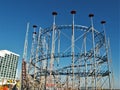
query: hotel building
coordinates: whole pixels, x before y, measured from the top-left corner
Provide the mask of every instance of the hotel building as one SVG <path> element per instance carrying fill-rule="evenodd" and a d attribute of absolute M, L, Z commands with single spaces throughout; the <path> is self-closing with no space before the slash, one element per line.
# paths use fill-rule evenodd
<path fill-rule="evenodd" d="M 7 50 L 0 50 L 0 82 L 4 82 L 4 80 L 15 80 L 16 76 L 16 72 L 18 63 L 19 55 Z"/>

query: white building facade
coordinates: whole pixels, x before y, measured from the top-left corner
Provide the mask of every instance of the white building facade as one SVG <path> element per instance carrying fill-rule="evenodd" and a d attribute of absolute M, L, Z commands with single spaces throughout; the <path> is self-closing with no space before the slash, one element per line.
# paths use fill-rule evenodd
<path fill-rule="evenodd" d="M 4 83 L 8 80 L 15 80 L 16 76 L 17 68 L 18 63 L 19 55 L 10 51 L 6 50 L 0 50 L 0 82 L 3 83 Z"/>

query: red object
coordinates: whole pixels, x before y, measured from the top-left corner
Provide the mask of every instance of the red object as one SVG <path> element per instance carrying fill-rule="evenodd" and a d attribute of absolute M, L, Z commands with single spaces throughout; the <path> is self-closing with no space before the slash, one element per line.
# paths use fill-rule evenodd
<path fill-rule="evenodd" d="M 2 89 L 4 90 L 8 90 L 10 89 L 6 86 Z"/>
<path fill-rule="evenodd" d="M 45 85 L 48 87 L 54 87 L 56 85 L 54 84 L 50 83 Z"/>

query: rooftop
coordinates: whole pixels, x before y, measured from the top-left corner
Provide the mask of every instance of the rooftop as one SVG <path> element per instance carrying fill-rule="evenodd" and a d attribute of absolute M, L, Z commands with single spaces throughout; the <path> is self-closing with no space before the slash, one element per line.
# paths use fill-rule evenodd
<path fill-rule="evenodd" d="M 13 54 L 15 54 L 13 55 L 19 56 L 19 55 L 10 51 L 6 50 L 0 50 L 0 56 L 3 57 L 6 55 L 4 54 L 10 54 L 8 55 Z"/>

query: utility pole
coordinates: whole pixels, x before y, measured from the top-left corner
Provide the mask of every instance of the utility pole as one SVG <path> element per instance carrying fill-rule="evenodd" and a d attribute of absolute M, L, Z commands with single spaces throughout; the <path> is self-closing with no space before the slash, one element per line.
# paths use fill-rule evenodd
<path fill-rule="evenodd" d="M 24 90 L 26 88 L 25 81 L 27 84 L 26 78 L 27 80 L 27 75 L 26 77 L 27 71 L 26 69 L 27 67 L 26 63 L 27 65 L 26 60 L 27 62 L 27 53 L 28 41 L 28 37 L 29 27 L 29 23 L 27 23 L 27 27 L 25 39 L 24 48 L 22 61 L 22 65 L 21 78 L 21 90 Z"/>
<path fill-rule="evenodd" d="M 55 20 L 57 13 L 58 12 L 54 12 L 52 13 L 53 17 L 53 25 L 52 38 L 52 49 L 51 54 L 50 67 L 50 79 L 51 83 L 50 81 L 51 85 L 53 83 L 52 78 L 52 74 L 54 63 L 54 58 L 55 46 Z"/>
<path fill-rule="evenodd" d="M 86 52 L 86 32 L 84 35 L 84 53 L 85 57 L 84 55 L 85 65 L 85 90 L 87 90 L 87 65 Z"/>
<path fill-rule="evenodd" d="M 72 12 L 71 10 L 72 18 L 72 39 L 71 37 L 72 41 L 72 51 L 71 49 L 72 57 L 72 89 L 74 89 L 74 58 L 75 60 L 74 51 L 74 45 L 75 47 L 74 42 L 74 16 L 76 13 L 77 12 L 73 10 Z"/>
<path fill-rule="evenodd" d="M 110 71 L 109 62 L 108 58 L 109 60 L 108 51 L 108 47 L 107 42 L 105 29 L 105 25 L 106 21 L 101 21 L 102 27 L 103 25 L 104 36 L 104 40 L 106 53 L 107 59 L 107 65 L 108 71 Z M 111 89 L 111 85 L 110 74 L 108 75 L 109 81 L 109 89 Z"/>
<path fill-rule="evenodd" d="M 33 40 L 32 45 L 32 49 L 31 53 L 32 51 L 32 56 L 35 57 L 35 52 L 36 54 L 35 50 L 36 38 L 36 33 L 37 35 L 36 30 L 37 26 L 35 25 L 33 25 L 33 30 L 34 28 L 33 35 Z M 35 64 L 34 76 L 34 80 L 35 80 L 36 74 L 36 62 Z"/>
<path fill-rule="evenodd" d="M 95 46 L 95 42 L 94 31 L 93 20 L 94 14 L 89 14 L 90 19 L 91 21 L 91 25 L 92 35 L 92 39 L 93 51 L 93 60 L 94 64 L 93 62 L 94 67 L 93 72 L 94 70 L 93 74 L 94 72 L 93 76 L 94 75 L 95 88 L 95 90 L 97 90 L 97 86 L 96 88 L 97 84 L 96 73 L 96 57 Z"/>

